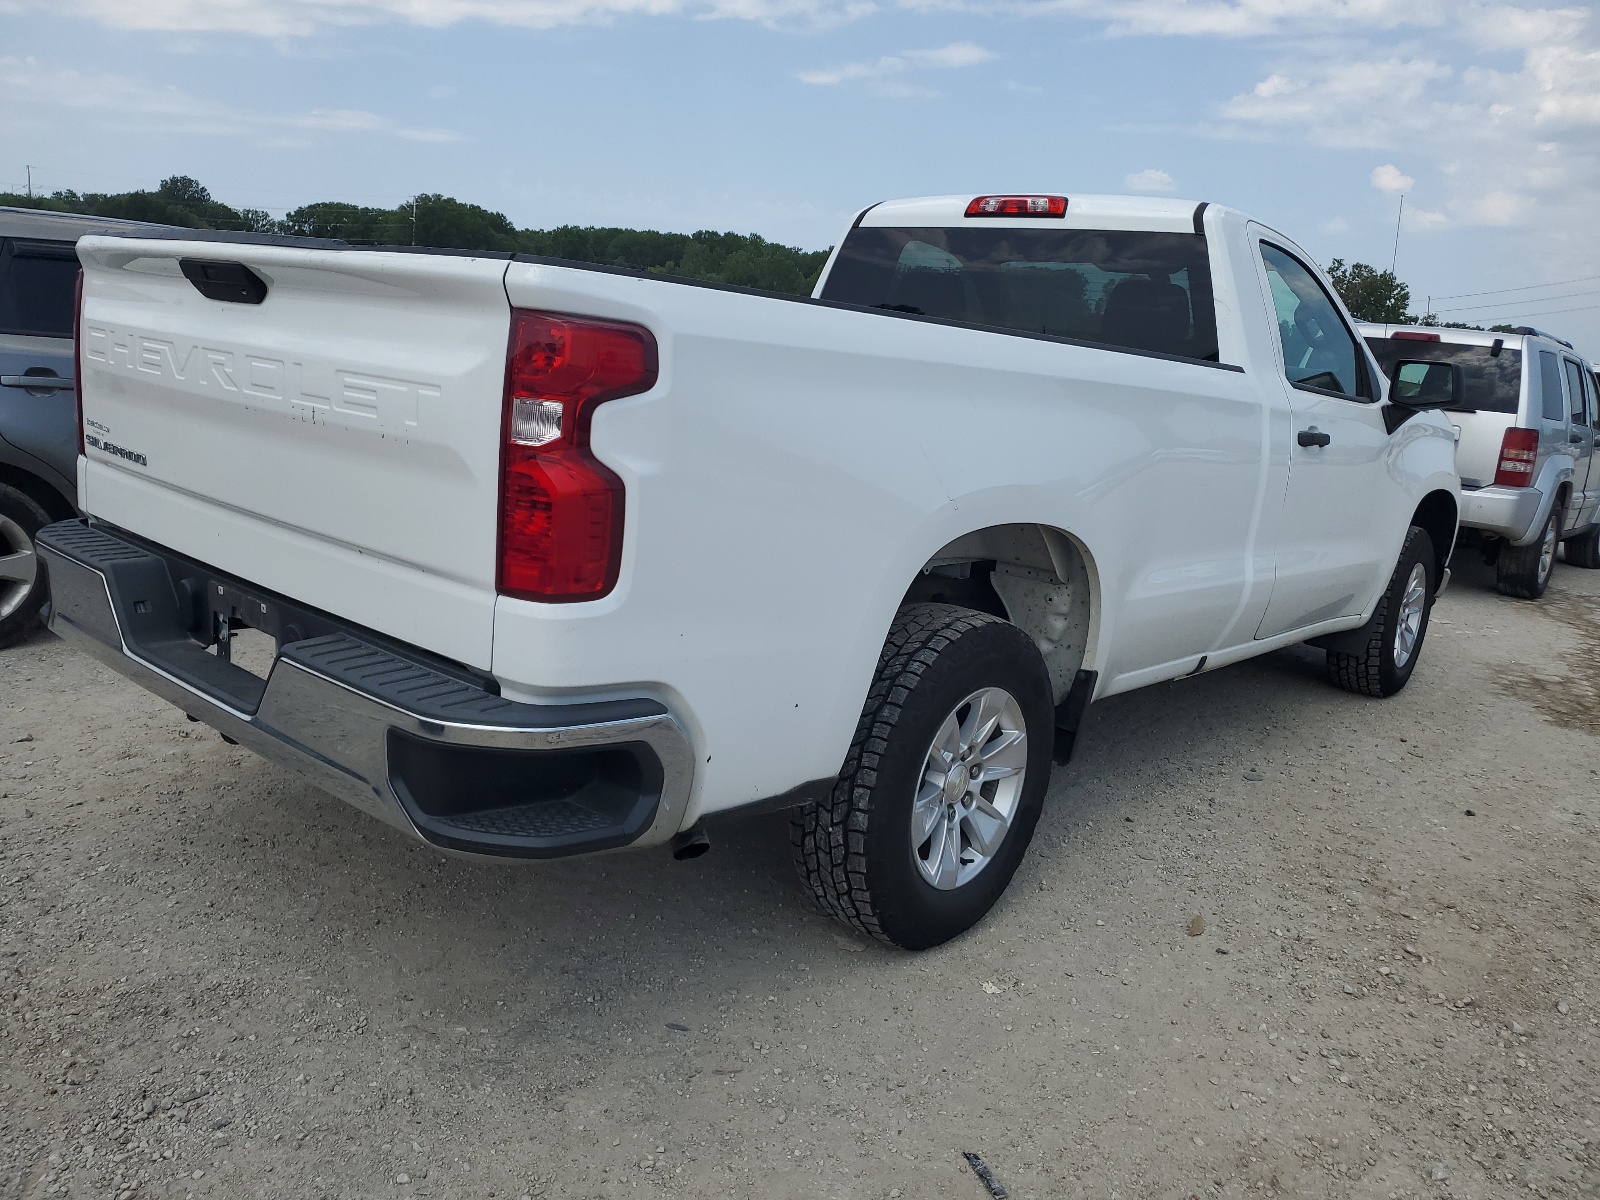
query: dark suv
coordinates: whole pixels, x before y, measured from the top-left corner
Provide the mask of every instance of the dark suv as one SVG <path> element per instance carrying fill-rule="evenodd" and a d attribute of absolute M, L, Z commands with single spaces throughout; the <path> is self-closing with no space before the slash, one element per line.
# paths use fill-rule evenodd
<path fill-rule="evenodd" d="M 78 439 L 74 385 L 73 320 L 78 262 L 74 248 L 78 237 L 97 232 L 125 232 L 161 228 L 133 222 L 0 206 L 0 647 L 16 642 L 35 629 L 48 599 L 46 581 L 37 566 L 32 536 L 43 525 L 75 515 Z"/>

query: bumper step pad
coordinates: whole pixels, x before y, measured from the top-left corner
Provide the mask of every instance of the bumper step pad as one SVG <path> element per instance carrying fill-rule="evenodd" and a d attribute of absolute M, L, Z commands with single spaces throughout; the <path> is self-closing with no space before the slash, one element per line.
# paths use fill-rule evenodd
<path fill-rule="evenodd" d="M 408 647 L 117 531 L 78 520 L 47 526 L 36 538 L 57 599 L 51 627 L 148 689 L 269 758 L 302 770 L 320 785 L 437 846 L 468 853 L 510 857 L 553 857 L 670 838 L 686 801 L 693 760 L 680 730 L 661 703 L 646 698 L 563 704 L 528 704 L 500 696 L 492 678 Z M 265 681 L 209 651 L 229 625 L 257 628 L 273 637 L 277 654 Z"/>

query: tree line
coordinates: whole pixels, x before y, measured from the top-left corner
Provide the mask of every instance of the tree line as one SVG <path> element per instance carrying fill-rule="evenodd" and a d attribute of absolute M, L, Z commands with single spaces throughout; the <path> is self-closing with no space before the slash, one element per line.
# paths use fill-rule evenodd
<path fill-rule="evenodd" d="M 339 239 L 356 245 L 407 245 L 531 254 L 800 295 L 811 292 L 830 251 L 807 251 L 768 241 L 758 235 L 707 231 L 686 234 L 604 227 L 563 226 L 547 230 L 519 229 L 503 214 L 440 194 L 421 194 L 391 209 L 328 201 L 301 206 L 279 220 L 263 210 L 231 207 L 214 199 L 207 188 L 189 176 L 172 176 L 152 191 L 113 193 L 54 192 L 46 198 L 0 193 L 0 205 L 121 218 L 184 227 Z M 1409 313 L 1411 290 L 1391 271 L 1381 271 L 1365 263 L 1334 259 L 1327 270 L 1351 314 L 1365 321 L 1479 328 Z"/>
<path fill-rule="evenodd" d="M 111 217 L 184 227 L 339 239 L 355 245 L 413 245 L 439 248 L 533 254 L 793 294 L 809 295 L 830 252 L 804 250 L 771 242 L 755 234 L 707 231 L 685 234 L 615 228 L 564 226 L 547 230 L 519 229 L 503 214 L 439 194 L 422 194 L 391 209 L 328 201 L 301 206 L 280 220 L 259 209 L 235 209 L 214 199 L 207 188 L 188 176 L 172 176 L 151 191 L 116 193 L 55 192 L 45 198 L 0 193 L 0 205 Z"/>

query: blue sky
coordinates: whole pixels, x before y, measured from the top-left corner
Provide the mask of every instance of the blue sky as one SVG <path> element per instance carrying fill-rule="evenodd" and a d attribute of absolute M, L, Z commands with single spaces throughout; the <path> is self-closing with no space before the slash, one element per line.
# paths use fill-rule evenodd
<path fill-rule="evenodd" d="M 1279 227 L 1316 255 L 1390 264 L 1400 195 L 1407 208 L 1397 263 L 1420 308 L 1430 293 L 1443 316 L 1482 321 L 1527 321 L 1566 334 L 1600 357 L 1600 13 L 1591 6 L 1468 0 L 0 0 L 0 188 L 21 190 L 30 163 L 37 189 L 128 190 L 179 172 L 197 177 L 225 202 L 278 212 L 319 198 L 391 205 L 417 192 L 443 192 L 502 211 L 523 227 L 570 223 L 751 232 L 814 249 L 831 244 L 855 208 L 890 196 L 1028 188 L 1074 192 L 1143 190 L 1235 205 Z"/>

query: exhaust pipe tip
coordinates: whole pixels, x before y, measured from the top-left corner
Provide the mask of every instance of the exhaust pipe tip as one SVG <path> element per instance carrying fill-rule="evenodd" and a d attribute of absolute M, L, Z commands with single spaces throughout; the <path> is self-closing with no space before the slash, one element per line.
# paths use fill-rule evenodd
<path fill-rule="evenodd" d="M 697 822 L 694 826 L 675 835 L 670 843 L 671 856 L 678 861 L 687 861 L 700 857 L 711 849 L 711 841 L 703 825 Z"/>

